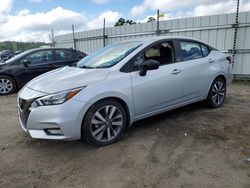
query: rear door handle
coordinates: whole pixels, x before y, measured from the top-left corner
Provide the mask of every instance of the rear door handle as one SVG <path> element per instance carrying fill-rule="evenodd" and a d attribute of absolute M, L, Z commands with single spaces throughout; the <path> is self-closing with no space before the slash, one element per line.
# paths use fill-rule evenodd
<path fill-rule="evenodd" d="M 181 73 L 181 70 L 179 69 L 174 69 L 171 74 L 175 74 L 174 75 Z"/>

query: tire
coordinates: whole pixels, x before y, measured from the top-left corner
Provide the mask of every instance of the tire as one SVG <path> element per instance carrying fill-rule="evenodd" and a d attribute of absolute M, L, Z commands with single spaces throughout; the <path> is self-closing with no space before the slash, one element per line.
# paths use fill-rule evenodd
<path fill-rule="evenodd" d="M 207 98 L 207 102 L 209 106 L 213 108 L 217 108 L 221 106 L 224 102 L 226 95 L 226 84 L 225 80 L 219 77 L 215 79 L 212 84 Z"/>
<path fill-rule="evenodd" d="M 125 130 L 125 129 L 127 122 L 127 114 L 124 108 L 120 103 L 116 101 L 111 99 L 106 99 L 108 100 L 103 100 L 94 104 L 88 111 L 85 116 L 82 127 L 82 131 L 83 139 L 88 143 L 97 146 L 97 147 L 111 144 L 119 140 L 122 136 Z"/>
<path fill-rule="evenodd" d="M 5 95 L 9 95 L 14 93 L 16 90 L 16 83 L 14 79 L 8 76 L 3 75 L 1 76 L 0 74 L 0 94 L 1 96 Z"/>

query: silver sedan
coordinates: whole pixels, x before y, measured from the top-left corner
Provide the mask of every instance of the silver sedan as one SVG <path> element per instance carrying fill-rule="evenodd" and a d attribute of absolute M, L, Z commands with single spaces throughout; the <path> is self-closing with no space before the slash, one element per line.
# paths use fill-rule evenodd
<path fill-rule="evenodd" d="M 216 108 L 222 105 L 226 96 L 226 88 L 233 78 L 231 64 L 231 58 L 203 42 L 189 38 L 175 37 L 167 37 L 161 38 L 155 38 L 137 39 L 125 41 L 110 45 L 93 53 L 79 62 L 75 67 L 64 67 L 44 74 L 32 80 L 18 94 L 18 107 L 20 123 L 23 130 L 33 138 L 46 139 L 75 140 L 82 138 L 89 143 L 99 146 L 110 144 L 121 138 L 127 126 L 131 126 L 135 121 L 199 101 L 206 100 L 211 107 Z"/>

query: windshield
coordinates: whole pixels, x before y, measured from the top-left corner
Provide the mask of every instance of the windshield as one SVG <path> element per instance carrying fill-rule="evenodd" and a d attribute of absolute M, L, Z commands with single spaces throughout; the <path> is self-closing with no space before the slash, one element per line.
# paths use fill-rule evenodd
<path fill-rule="evenodd" d="M 98 50 L 95 52 L 86 57 L 82 60 L 77 63 L 77 67 L 80 68 L 106 68 L 111 67 L 118 63 L 124 58 L 140 46 L 142 45 L 142 43 L 137 41 L 133 42 L 129 41 L 130 42 L 125 42 L 113 44 L 99 50 Z"/>

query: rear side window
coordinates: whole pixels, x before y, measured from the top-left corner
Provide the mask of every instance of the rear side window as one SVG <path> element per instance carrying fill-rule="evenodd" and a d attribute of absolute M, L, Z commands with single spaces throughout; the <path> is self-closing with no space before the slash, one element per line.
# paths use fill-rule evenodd
<path fill-rule="evenodd" d="M 203 57 L 201 48 L 199 43 L 192 42 L 190 41 L 180 41 L 180 43 L 182 54 L 184 60 L 190 60 L 199 58 Z"/>
<path fill-rule="evenodd" d="M 56 56 L 57 60 L 64 61 L 68 61 L 73 60 L 73 56 L 72 51 L 68 50 L 56 50 L 55 53 L 56 51 Z"/>

